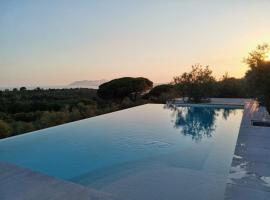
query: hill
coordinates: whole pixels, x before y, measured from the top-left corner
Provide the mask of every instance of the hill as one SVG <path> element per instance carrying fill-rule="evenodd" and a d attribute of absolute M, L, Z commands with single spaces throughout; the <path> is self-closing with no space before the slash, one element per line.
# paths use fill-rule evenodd
<path fill-rule="evenodd" d="M 108 81 L 104 79 L 100 79 L 102 80 L 88 80 L 76 81 L 68 85 L 68 86 L 72 86 L 72 87 L 76 86 L 81 87 L 98 86 Z"/>

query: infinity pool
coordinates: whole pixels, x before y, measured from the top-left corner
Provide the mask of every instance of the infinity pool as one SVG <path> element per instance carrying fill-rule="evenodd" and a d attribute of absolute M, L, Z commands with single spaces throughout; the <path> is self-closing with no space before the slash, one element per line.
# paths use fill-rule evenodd
<path fill-rule="evenodd" d="M 232 108 L 202 107 L 182 107 L 172 108 L 159 104 L 148 104 L 79 121 L 26 134 L 6 139 L 0 140 L 0 161 L 12 163 L 49 175 L 77 183 L 110 193 L 123 200 L 133 199 L 140 200 L 145 199 L 150 200 L 165 199 L 222 199 L 226 184 L 226 180 L 230 167 L 243 113 L 242 109 Z"/>

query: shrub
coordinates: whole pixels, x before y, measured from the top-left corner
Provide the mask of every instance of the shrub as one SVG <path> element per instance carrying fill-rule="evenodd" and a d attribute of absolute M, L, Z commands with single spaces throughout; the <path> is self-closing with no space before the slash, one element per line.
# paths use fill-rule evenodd
<path fill-rule="evenodd" d="M 99 86 L 98 92 L 97 92 L 100 97 L 104 99 L 118 99 L 122 100 L 126 97 L 129 97 L 136 100 L 137 96 L 140 95 L 148 90 L 152 88 L 153 84 L 154 83 L 147 79 L 142 77 L 136 78 L 129 77 L 125 77 L 123 78 L 115 79 L 111 81 L 105 83 Z"/>
<path fill-rule="evenodd" d="M 7 124 L 9 123 L 7 123 L 2 120 L 0 120 L 0 138 L 2 138 L 7 137 L 11 135 L 11 131 L 12 131 L 10 126 Z"/>

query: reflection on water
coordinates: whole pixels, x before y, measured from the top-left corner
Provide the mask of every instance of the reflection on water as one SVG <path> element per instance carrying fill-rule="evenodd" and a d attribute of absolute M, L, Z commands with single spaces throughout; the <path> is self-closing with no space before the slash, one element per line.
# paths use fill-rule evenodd
<path fill-rule="evenodd" d="M 175 124 L 176 129 L 177 128 L 181 128 L 182 133 L 185 135 L 190 135 L 195 141 L 199 141 L 204 137 L 208 138 L 212 136 L 212 134 L 215 130 L 215 122 L 217 114 L 215 109 L 200 107 L 181 107 L 180 109 L 179 107 L 176 115 Z"/>
<path fill-rule="evenodd" d="M 175 128 L 180 129 L 182 134 L 187 136 L 191 136 L 194 141 L 198 142 L 202 140 L 204 138 L 208 138 L 212 137 L 213 133 L 215 132 L 216 126 L 216 119 L 220 112 L 221 110 L 222 118 L 226 121 L 230 115 L 236 111 L 234 109 L 226 108 L 219 109 L 221 108 L 207 107 L 181 107 L 169 106 L 165 106 L 165 109 L 170 109 L 173 111 L 172 114 L 174 126 Z"/>
<path fill-rule="evenodd" d="M 224 112 L 222 112 L 222 116 L 224 120 L 227 120 L 230 115 L 230 114 L 234 114 L 235 115 L 236 114 L 236 110 L 234 109 L 225 108 L 221 110 Z"/>

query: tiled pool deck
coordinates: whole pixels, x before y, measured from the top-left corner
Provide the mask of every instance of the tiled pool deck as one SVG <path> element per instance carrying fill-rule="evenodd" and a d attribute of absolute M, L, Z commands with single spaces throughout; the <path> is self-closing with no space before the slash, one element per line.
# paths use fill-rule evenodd
<path fill-rule="evenodd" d="M 251 200 L 270 200 L 270 128 L 251 126 L 250 121 L 253 114 L 256 110 L 252 109 L 252 103 L 246 103 L 243 117 L 235 151 L 235 155 L 232 162 L 231 168 L 227 182 L 226 191 L 223 197 L 216 197 L 212 196 L 208 199 L 242 200 L 240 199 Z M 27 169 L 4 163 L 0 163 L 0 200 L 45 200 L 49 199 L 56 200 L 60 199 L 71 200 L 77 199 L 84 200 L 116 199 L 109 194 L 69 182 L 47 176 Z M 159 183 L 162 187 L 166 187 L 175 195 L 179 195 L 179 199 L 184 199 L 178 188 L 182 186 L 168 183 L 177 183 L 177 179 L 183 178 L 183 176 L 179 177 L 175 176 L 174 180 L 166 180 L 166 174 L 176 173 L 172 170 L 162 171 L 164 175 L 163 183 Z M 216 99 L 214 104 L 227 105 L 243 105 L 246 100 L 241 99 L 235 100 L 230 100 L 226 99 L 220 100 Z M 189 177 L 189 173 L 187 170 L 184 177 L 188 184 Z M 153 184 L 158 184 L 153 180 L 149 180 L 149 187 Z M 197 180 L 204 181 L 204 176 Z M 125 187 L 129 187 L 128 183 L 124 183 Z M 142 188 L 142 192 L 150 188 L 146 188 Z M 156 191 L 157 196 L 160 191 Z M 219 184 L 215 183 L 218 188 Z M 155 174 L 155 171 L 150 172 Z M 163 174 L 158 173 L 159 176 Z"/>

